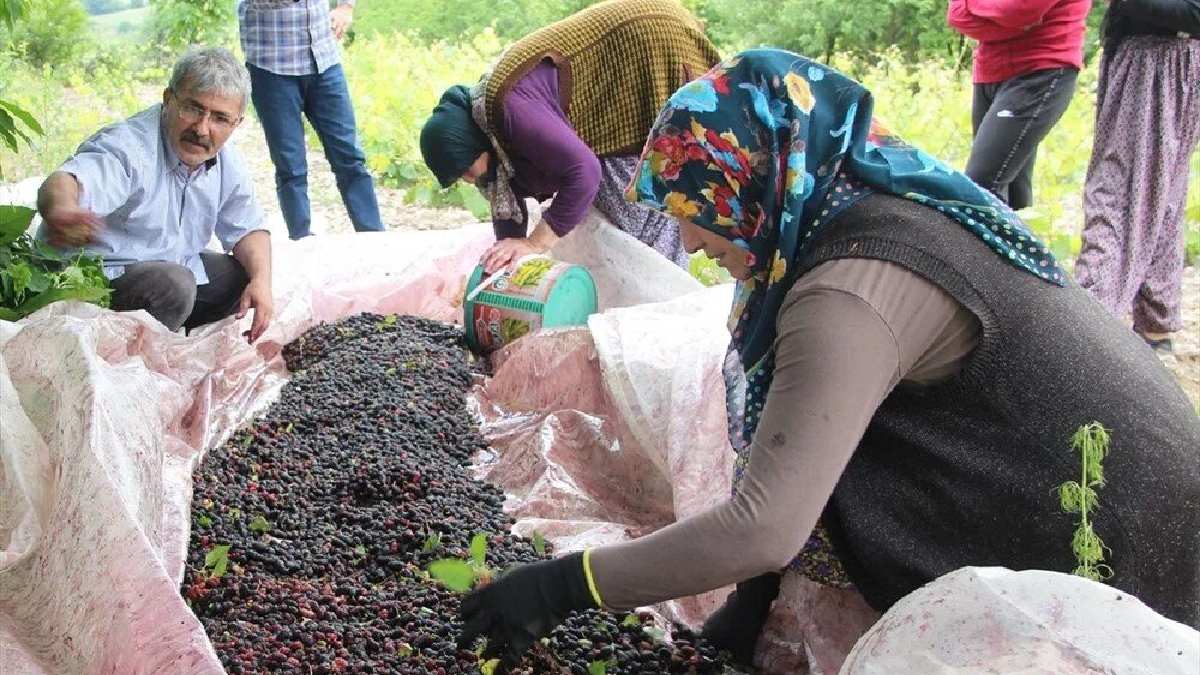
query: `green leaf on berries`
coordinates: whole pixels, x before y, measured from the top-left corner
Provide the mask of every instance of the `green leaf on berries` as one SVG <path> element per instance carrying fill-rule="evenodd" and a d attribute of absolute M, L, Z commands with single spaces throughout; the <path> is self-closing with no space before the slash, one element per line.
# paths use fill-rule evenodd
<path fill-rule="evenodd" d="M 270 523 L 262 515 L 258 515 L 250 523 L 249 528 L 251 531 L 260 534 L 268 532 L 271 528 Z"/>
<path fill-rule="evenodd" d="M 477 566 L 482 567 L 485 565 L 487 546 L 487 537 L 485 533 L 479 532 L 474 535 L 470 543 L 469 549 L 471 561 Z"/>
<path fill-rule="evenodd" d="M 218 545 L 209 550 L 205 557 L 205 567 L 208 568 L 211 575 L 218 578 L 225 574 L 228 564 L 228 553 L 230 549 L 230 545 Z"/>
<path fill-rule="evenodd" d="M 532 545 L 536 553 L 540 556 L 545 555 L 545 540 L 543 535 L 538 531 L 534 531 L 532 537 Z"/>
<path fill-rule="evenodd" d="M 466 562 L 458 559 L 443 559 L 435 561 L 429 565 L 428 570 L 431 576 L 449 589 L 456 592 L 467 592 L 473 587 L 476 576 L 475 570 Z"/>

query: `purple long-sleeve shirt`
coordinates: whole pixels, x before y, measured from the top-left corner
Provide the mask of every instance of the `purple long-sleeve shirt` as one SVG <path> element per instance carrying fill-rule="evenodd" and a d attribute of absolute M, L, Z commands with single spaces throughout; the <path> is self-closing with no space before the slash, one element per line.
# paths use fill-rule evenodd
<path fill-rule="evenodd" d="M 552 205 L 541 214 L 556 235 L 563 236 L 581 222 L 589 206 L 595 199 L 602 178 L 599 159 L 573 129 L 562 108 L 559 96 L 558 69 L 547 59 L 533 69 L 513 86 L 504 100 L 501 127 L 515 175 L 511 185 L 518 198 L 532 197 L 540 201 L 553 198 Z M 497 238 L 524 237 L 527 223 L 505 220 L 493 222 Z"/>

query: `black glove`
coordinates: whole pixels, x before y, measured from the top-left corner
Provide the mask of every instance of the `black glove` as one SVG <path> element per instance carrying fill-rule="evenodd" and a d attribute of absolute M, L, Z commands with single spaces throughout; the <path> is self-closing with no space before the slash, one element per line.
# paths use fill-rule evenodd
<path fill-rule="evenodd" d="M 481 655 L 484 660 L 500 658 L 497 675 L 506 672 L 517 663 L 532 644 L 547 635 L 574 611 L 597 607 L 588 586 L 583 564 L 583 554 L 576 552 L 557 559 L 516 566 L 488 585 L 472 592 L 463 599 L 460 609 L 460 618 L 464 625 L 458 640 L 459 649 L 469 649 L 479 637 L 487 637 L 487 646 Z"/>
<path fill-rule="evenodd" d="M 757 641 L 768 616 L 772 604 L 780 590 L 781 574 L 771 572 L 739 583 L 726 601 L 703 625 L 702 635 L 718 649 L 728 651 L 737 663 L 751 667 Z"/>

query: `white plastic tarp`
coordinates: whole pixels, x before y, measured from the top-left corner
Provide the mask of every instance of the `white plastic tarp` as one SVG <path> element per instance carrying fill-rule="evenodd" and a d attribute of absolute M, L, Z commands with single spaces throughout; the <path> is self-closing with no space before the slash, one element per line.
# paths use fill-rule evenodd
<path fill-rule="evenodd" d="M 75 303 L 55 304 L 18 323 L 0 322 L 0 674 L 49 674 L 222 673 L 205 633 L 178 594 L 187 540 L 192 470 L 206 451 L 268 402 L 286 377 L 279 349 L 312 325 L 363 311 L 415 314 L 448 321 L 456 319 L 463 280 L 491 239 L 490 228 L 478 227 L 457 231 L 344 235 L 275 243 L 276 320 L 253 348 L 241 336 L 249 321 L 225 320 L 187 338 L 171 333 L 143 312 L 117 313 Z"/>
<path fill-rule="evenodd" d="M 1194 675 L 1200 671 L 1200 632 L 1160 616 L 1137 599 L 1114 588 L 1073 575 L 1035 570 L 1016 572 L 997 567 L 979 568 L 968 567 L 952 572 L 901 599 L 857 643 L 841 670 L 841 675 L 893 675 L 901 672 L 928 675 L 972 675 L 976 673 L 1052 673 L 1056 675 Z"/>

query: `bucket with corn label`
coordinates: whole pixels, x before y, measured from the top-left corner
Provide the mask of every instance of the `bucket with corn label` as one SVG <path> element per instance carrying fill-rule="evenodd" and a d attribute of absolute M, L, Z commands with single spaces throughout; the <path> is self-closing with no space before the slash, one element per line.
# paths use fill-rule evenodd
<path fill-rule="evenodd" d="M 543 328 L 584 325 L 597 308 L 596 287 L 590 273 L 581 266 L 557 262 L 545 255 L 523 258 L 510 270 L 486 278 L 482 265 L 476 267 L 468 281 L 463 304 L 466 339 L 471 348 L 482 353 L 490 352 Z"/>

